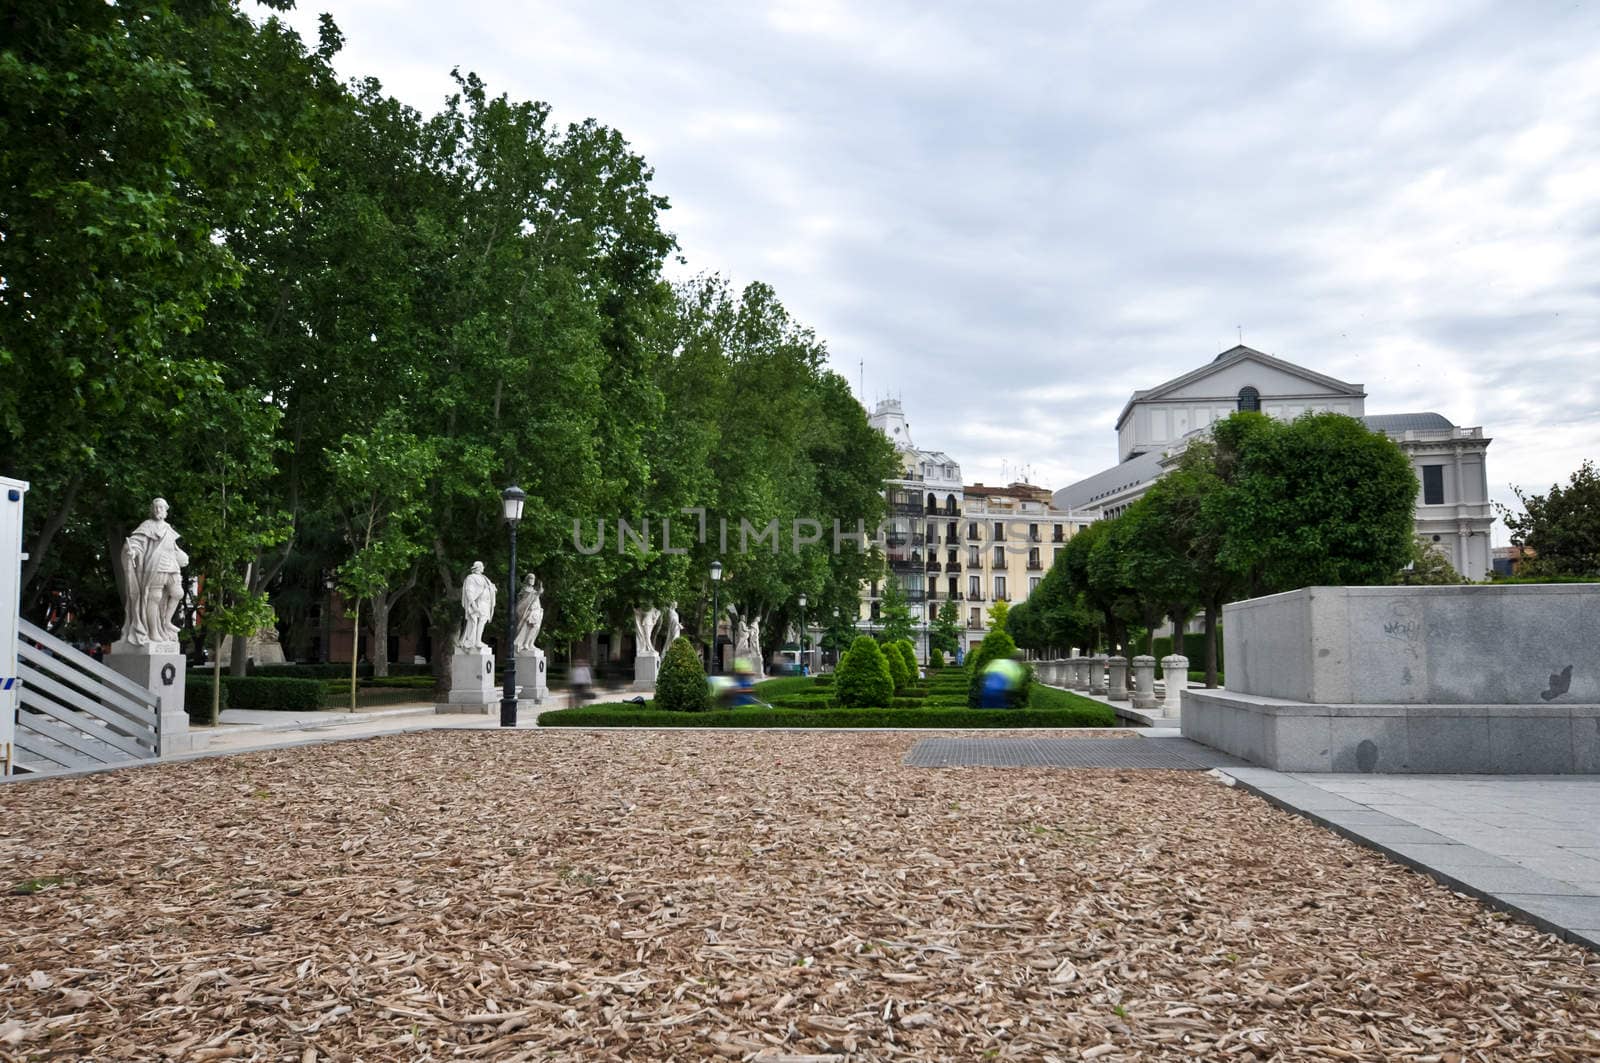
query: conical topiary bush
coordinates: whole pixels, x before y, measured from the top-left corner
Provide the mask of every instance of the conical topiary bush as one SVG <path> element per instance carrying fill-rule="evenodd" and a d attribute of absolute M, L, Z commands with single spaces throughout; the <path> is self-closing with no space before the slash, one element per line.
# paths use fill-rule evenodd
<path fill-rule="evenodd" d="M 838 669 L 835 684 L 836 697 L 840 706 L 848 708 L 885 708 L 890 706 L 894 690 L 894 684 L 888 661 L 875 639 L 863 634 L 855 639 Z"/>
<path fill-rule="evenodd" d="M 708 710 L 710 702 L 708 685 L 699 654 L 687 637 L 679 636 L 668 648 L 662 660 L 657 678 L 654 702 L 656 708 L 671 711 L 687 712 Z"/>

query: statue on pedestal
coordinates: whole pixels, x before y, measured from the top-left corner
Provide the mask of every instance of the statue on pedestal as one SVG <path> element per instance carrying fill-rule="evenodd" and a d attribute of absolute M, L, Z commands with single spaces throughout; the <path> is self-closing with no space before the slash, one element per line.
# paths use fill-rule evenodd
<path fill-rule="evenodd" d="M 190 558 L 178 545 L 179 533 L 166 521 L 168 502 L 158 497 L 151 502 L 150 518 L 141 523 L 124 541 L 121 556 L 124 577 L 123 600 L 125 618 L 122 630 L 122 641 L 134 646 L 144 646 L 156 643 L 176 643 L 179 633 L 173 618 L 184 597 L 181 570 Z"/>
<path fill-rule="evenodd" d="M 470 574 L 463 581 L 461 596 L 464 617 L 461 635 L 457 641 L 457 652 L 464 653 L 486 652 L 488 648 L 483 642 L 482 634 L 486 624 L 494 613 L 497 595 L 496 586 L 483 574 L 484 568 L 482 561 L 473 562 Z"/>
<path fill-rule="evenodd" d="M 662 646 L 663 652 L 671 647 L 681 633 L 681 624 L 675 600 L 668 605 L 665 615 L 665 632 Z"/>
<path fill-rule="evenodd" d="M 648 657 L 657 656 L 653 641 L 653 631 L 661 615 L 659 609 L 652 606 L 644 608 L 634 607 L 636 653 L 636 657 Z"/>
<path fill-rule="evenodd" d="M 514 645 L 517 654 L 532 653 L 536 648 L 536 642 L 542 624 L 543 612 L 541 597 L 544 588 L 534 573 L 528 573 L 518 599 Z"/>

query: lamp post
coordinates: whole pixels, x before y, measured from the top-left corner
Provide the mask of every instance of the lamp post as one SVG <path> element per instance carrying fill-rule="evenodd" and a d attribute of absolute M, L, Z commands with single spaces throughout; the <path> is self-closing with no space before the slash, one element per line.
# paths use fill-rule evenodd
<path fill-rule="evenodd" d="M 508 572 L 508 614 L 505 650 L 506 666 L 500 718 L 501 727 L 513 727 L 517 725 L 516 677 L 514 644 L 516 617 L 516 569 L 517 565 L 516 542 L 516 528 L 521 518 L 526 494 L 518 486 L 511 486 L 502 491 L 503 513 L 509 530 L 510 560 Z"/>
<path fill-rule="evenodd" d="M 805 611 L 807 604 L 807 596 L 802 592 L 797 599 L 800 613 L 799 644 L 799 651 L 798 656 L 802 675 L 808 674 L 808 666 L 806 654 L 806 638 Z"/>
<path fill-rule="evenodd" d="M 718 654 L 717 633 L 720 622 L 720 602 L 719 595 L 723 566 L 719 560 L 714 560 L 710 566 L 710 578 L 713 585 L 713 599 L 712 626 L 710 643 L 711 665 L 711 675 L 720 674 L 720 663 Z"/>

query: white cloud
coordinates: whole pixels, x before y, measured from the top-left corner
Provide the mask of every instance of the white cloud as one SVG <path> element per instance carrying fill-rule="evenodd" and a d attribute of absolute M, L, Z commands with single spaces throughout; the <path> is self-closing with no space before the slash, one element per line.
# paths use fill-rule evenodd
<path fill-rule="evenodd" d="M 292 16 L 305 29 L 325 5 L 348 35 L 343 74 L 375 74 L 408 103 L 429 111 L 448 90 L 451 65 L 480 71 L 494 90 L 551 102 L 562 121 L 592 116 L 621 130 L 654 166 L 690 271 L 718 270 L 738 283 L 761 279 L 828 342 L 836 365 L 854 384 L 864 359 L 868 394 L 901 394 L 921 444 L 949 450 L 972 480 L 998 481 L 1002 461 L 1030 463 L 1054 487 L 1115 460 L 1114 420 L 1128 394 L 1191 369 L 1237 339 L 1368 388 L 1372 412 L 1432 409 L 1493 435 L 1488 477 L 1498 499 L 1512 481 L 1543 489 L 1600 450 L 1600 284 L 1600 7 L 1555 3 L 1333 1 L 1322 5 L 1099 3 L 1064 5 L 796 0 L 673 7 L 598 0 L 587 4 L 325 0 Z"/>

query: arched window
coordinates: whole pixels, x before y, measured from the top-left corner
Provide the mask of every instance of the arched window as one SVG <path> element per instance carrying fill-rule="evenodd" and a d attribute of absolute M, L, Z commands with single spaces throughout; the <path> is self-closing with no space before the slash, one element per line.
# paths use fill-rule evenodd
<path fill-rule="evenodd" d="M 1238 395 L 1237 410 L 1260 412 L 1260 394 L 1254 387 L 1246 386 L 1239 391 Z"/>
<path fill-rule="evenodd" d="M 957 513 L 957 506 L 955 497 L 953 493 L 947 495 L 945 502 L 945 513 L 948 515 L 953 515 Z"/>

